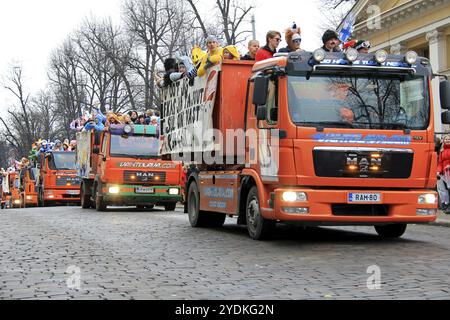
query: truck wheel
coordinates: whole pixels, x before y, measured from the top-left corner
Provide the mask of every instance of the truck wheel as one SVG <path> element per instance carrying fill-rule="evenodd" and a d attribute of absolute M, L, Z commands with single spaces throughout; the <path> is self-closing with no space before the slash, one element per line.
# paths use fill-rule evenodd
<path fill-rule="evenodd" d="M 45 202 L 43 193 L 42 189 L 43 188 L 39 189 L 38 198 L 38 206 L 41 207 L 45 207 Z"/>
<path fill-rule="evenodd" d="M 97 185 L 96 191 L 95 202 L 95 206 L 97 211 L 101 212 L 106 211 L 107 206 L 104 200 L 103 201 L 103 197 L 99 195 L 101 190 L 101 186 L 99 185 Z"/>
<path fill-rule="evenodd" d="M 207 218 L 207 213 L 200 210 L 200 203 L 199 192 L 198 187 L 196 182 L 193 182 L 189 187 L 187 198 L 187 204 L 189 220 L 192 227 L 197 228 L 206 226 Z"/>
<path fill-rule="evenodd" d="M 85 187 L 84 183 L 81 188 L 81 205 L 82 209 L 87 209 L 91 208 L 92 205 L 90 195 L 86 195 Z"/>
<path fill-rule="evenodd" d="M 175 211 L 177 203 L 168 203 L 170 204 L 166 204 L 164 205 L 165 211 Z"/>
<path fill-rule="evenodd" d="M 255 185 L 250 191 L 247 198 L 246 209 L 247 228 L 249 233 L 250 237 L 255 240 L 262 240 L 267 239 L 270 235 L 276 223 L 275 221 L 266 219 L 262 217 L 260 209 L 260 204 L 259 199 L 258 190 Z"/>
<path fill-rule="evenodd" d="M 391 225 L 379 226 L 375 226 L 375 229 L 379 236 L 383 238 L 399 238 L 403 236 L 406 231 L 407 227 L 407 224 L 393 224 Z"/>

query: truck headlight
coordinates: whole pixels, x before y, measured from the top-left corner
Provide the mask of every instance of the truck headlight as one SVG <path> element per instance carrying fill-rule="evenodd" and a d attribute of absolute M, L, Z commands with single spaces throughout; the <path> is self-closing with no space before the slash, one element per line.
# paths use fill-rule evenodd
<path fill-rule="evenodd" d="M 408 64 L 412 65 L 416 63 L 418 58 L 418 54 L 416 52 L 412 51 L 408 51 L 405 56 L 405 60 Z"/>
<path fill-rule="evenodd" d="M 170 196 L 171 195 L 178 195 L 180 194 L 180 190 L 177 188 L 169 188 L 168 192 Z"/>
<path fill-rule="evenodd" d="M 358 56 L 358 52 L 357 50 L 353 48 L 349 48 L 346 53 L 346 57 L 348 61 L 353 62 L 357 60 Z"/>
<path fill-rule="evenodd" d="M 21 201 L 20 200 L 16 200 L 15 199 L 14 204 L 19 205 L 17 204 L 21 204 Z"/>
<path fill-rule="evenodd" d="M 284 202 L 307 202 L 308 200 L 306 193 L 302 192 L 293 192 L 289 191 L 283 193 L 282 198 Z"/>
<path fill-rule="evenodd" d="M 120 192 L 120 188 L 115 186 L 111 187 L 110 186 L 108 192 L 111 194 L 119 194 Z"/>
<path fill-rule="evenodd" d="M 321 62 L 325 59 L 326 52 L 324 52 L 326 51 L 322 49 L 318 49 L 314 51 L 313 56 L 313 57 L 315 61 L 320 63 Z"/>
<path fill-rule="evenodd" d="M 424 194 L 419 196 L 418 201 L 419 204 L 436 204 L 437 202 L 437 196 L 434 194 Z"/>
<path fill-rule="evenodd" d="M 375 61 L 381 64 L 385 62 L 386 62 L 388 54 L 385 50 L 378 50 L 375 55 Z"/>
<path fill-rule="evenodd" d="M 125 125 L 123 129 L 124 133 L 126 134 L 130 134 L 132 131 L 132 126 L 130 125 Z"/>

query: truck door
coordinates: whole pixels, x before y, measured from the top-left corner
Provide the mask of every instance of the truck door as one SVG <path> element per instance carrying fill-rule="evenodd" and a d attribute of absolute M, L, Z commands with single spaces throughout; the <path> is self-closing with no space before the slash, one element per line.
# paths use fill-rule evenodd
<path fill-rule="evenodd" d="M 262 81 L 255 81 L 254 90 L 263 90 L 267 93 L 264 105 L 257 106 L 253 105 L 256 116 L 256 125 L 254 128 L 256 132 L 257 142 L 257 164 L 256 166 L 259 170 L 263 182 L 270 183 L 278 182 L 279 162 L 279 156 L 278 113 L 278 83 L 277 78 L 273 77 L 266 82 L 263 89 L 261 86 Z"/>

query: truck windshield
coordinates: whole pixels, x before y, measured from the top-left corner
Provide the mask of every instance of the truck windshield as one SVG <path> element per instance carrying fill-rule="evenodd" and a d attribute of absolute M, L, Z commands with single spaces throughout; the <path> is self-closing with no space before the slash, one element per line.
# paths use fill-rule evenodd
<path fill-rule="evenodd" d="M 52 156 L 49 161 L 49 168 L 52 170 L 75 170 L 76 168 L 76 156 L 74 152 L 64 152 L 60 153 L 53 153 Z"/>
<path fill-rule="evenodd" d="M 114 157 L 135 157 L 154 158 L 158 157 L 159 153 L 159 139 L 155 137 L 149 136 L 129 136 L 111 135 L 110 155 Z"/>
<path fill-rule="evenodd" d="M 289 111 L 293 122 L 299 126 L 312 127 L 352 128 L 397 130 L 401 129 L 424 130 L 429 126 L 430 113 L 429 98 L 425 83 L 424 78 L 401 76 L 393 77 L 371 76 L 356 76 L 352 77 L 331 75 L 319 75 L 308 78 L 304 76 L 290 76 L 288 82 Z"/>

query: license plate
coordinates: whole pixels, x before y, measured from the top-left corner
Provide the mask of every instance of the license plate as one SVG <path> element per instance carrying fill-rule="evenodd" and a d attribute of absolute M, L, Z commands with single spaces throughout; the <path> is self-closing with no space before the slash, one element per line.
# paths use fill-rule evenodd
<path fill-rule="evenodd" d="M 349 193 L 348 199 L 349 203 L 381 203 L 382 199 L 381 198 L 381 194 L 377 193 Z"/>
<path fill-rule="evenodd" d="M 139 194 L 153 194 L 155 193 L 155 189 L 153 188 L 144 187 L 140 187 L 135 189 L 135 192 Z"/>
<path fill-rule="evenodd" d="M 78 190 L 71 190 L 67 191 L 67 194 L 70 195 L 79 195 L 80 193 L 80 191 Z"/>

